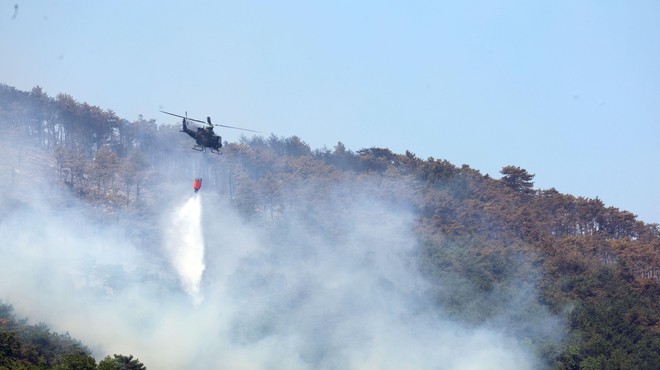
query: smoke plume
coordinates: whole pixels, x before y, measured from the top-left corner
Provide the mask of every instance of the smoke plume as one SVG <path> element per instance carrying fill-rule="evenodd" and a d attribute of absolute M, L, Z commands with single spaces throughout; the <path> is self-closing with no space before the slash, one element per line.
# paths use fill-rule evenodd
<path fill-rule="evenodd" d="M 207 369 L 533 369 L 541 366 L 531 347 L 510 328 L 523 325 L 533 330 L 552 330 L 558 323 L 549 315 L 538 316 L 538 322 L 517 323 L 513 312 L 494 324 L 475 326 L 453 321 L 430 296 L 430 283 L 417 271 L 418 244 L 412 232 L 415 216 L 399 205 L 391 205 L 356 185 L 341 184 L 320 194 L 312 183 L 290 191 L 287 209 L 250 221 L 245 220 L 227 200 L 210 192 L 160 207 L 161 220 L 145 220 L 126 215 L 115 219 L 99 217 L 94 211 L 67 196 L 51 194 L 32 198 L 6 192 L 0 200 L 0 299 L 13 305 L 18 315 L 48 324 L 56 332 L 67 332 L 89 346 L 97 360 L 114 353 L 135 355 L 150 369 L 202 368 Z M 180 199 L 183 187 L 164 179 L 163 198 Z M 523 303 L 535 294 L 531 292 L 519 298 Z M 453 285 L 451 276 L 440 284 Z M 152 225 L 153 230 L 143 230 L 144 224 Z M 135 237 L 142 232 L 150 237 Z"/>

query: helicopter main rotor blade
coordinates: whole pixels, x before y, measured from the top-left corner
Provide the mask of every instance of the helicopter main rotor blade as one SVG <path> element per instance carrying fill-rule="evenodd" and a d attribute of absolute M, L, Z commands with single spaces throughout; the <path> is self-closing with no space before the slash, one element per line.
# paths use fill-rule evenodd
<path fill-rule="evenodd" d="M 185 119 L 191 121 L 199 122 L 202 123 L 206 124 L 206 122 L 201 120 L 199 120 L 176 114 L 164 111 L 161 110 L 160 112 L 170 115 Z"/>
<path fill-rule="evenodd" d="M 214 126 L 224 127 L 227 128 L 236 129 L 240 130 L 253 132 L 258 133 L 262 133 L 259 131 L 248 129 L 237 127 L 225 125 L 217 124 L 211 124 Z"/>
<path fill-rule="evenodd" d="M 204 121 L 191 118 L 168 112 L 164 111 L 161 110 L 160 112 L 170 115 L 186 119 L 187 120 L 197 122 L 208 125 L 228 128 L 235 129 L 252 132 L 258 133 L 262 133 L 259 131 L 232 126 L 217 124 L 212 124 L 209 122 L 211 118 L 207 118 L 207 121 Z"/>

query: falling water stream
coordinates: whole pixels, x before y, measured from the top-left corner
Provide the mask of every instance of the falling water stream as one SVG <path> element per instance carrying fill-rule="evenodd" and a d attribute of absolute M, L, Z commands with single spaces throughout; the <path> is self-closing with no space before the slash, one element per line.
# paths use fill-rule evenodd
<path fill-rule="evenodd" d="M 200 289 L 201 280 L 205 269 L 204 256 L 204 241 L 201 223 L 201 194 L 196 194 L 179 207 L 175 208 L 171 220 L 172 226 L 169 228 L 166 246 L 169 253 L 170 261 L 173 267 L 178 274 L 180 282 L 184 290 L 193 298 L 193 302 L 197 305 L 201 302 L 203 298 Z"/>

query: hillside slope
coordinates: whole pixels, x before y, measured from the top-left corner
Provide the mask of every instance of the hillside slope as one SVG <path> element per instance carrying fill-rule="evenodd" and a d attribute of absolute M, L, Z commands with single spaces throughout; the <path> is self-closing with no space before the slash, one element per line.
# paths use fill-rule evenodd
<path fill-rule="evenodd" d="M 106 111 L 77 102 L 67 95 L 49 98 L 36 89 L 29 93 L 2 88 L 0 131 L 3 137 L 0 187 L 6 199 L 31 202 L 30 189 L 57 189 L 82 201 L 101 221 L 117 223 L 128 222 L 135 230 L 132 239 L 142 250 L 153 251 L 157 240 L 158 216 L 163 206 L 191 191 L 190 183 L 194 177 L 204 177 L 203 194 L 213 200 L 211 215 L 221 218 L 220 207 L 230 207 L 245 223 L 269 236 L 270 261 L 284 261 L 304 271 L 309 260 L 319 269 L 328 268 L 366 282 L 374 276 L 381 276 L 364 287 L 388 292 L 423 291 L 415 300 L 432 301 L 429 315 L 447 320 L 462 328 L 497 329 L 497 333 L 513 338 L 549 368 L 652 369 L 660 360 L 660 225 L 639 222 L 633 213 L 606 206 L 600 199 L 588 199 L 532 187 L 534 175 L 513 165 L 502 168 L 502 179 L 493 179 L 468 166 L 458 167 L 442 159 L 419 159 L 411 151 L 400 155 L 385 148 L 364 148 L 355 152 L 338 143 L 334 148 L 313 150 L 299 137 L 244 138 L 240 143 L 225 143 L 222 156 L 194 152 L 177 127 L 158 126 L 152 121 L 127 122 Z M 267 314 L 276 313 L 275 323 L 263 321 L 260 327 L 236 332 L 245 343 L 255 343 L 293 323 L 286 318 L 288 311 L 274 307 Z M 390 245 L 380 236 L 399 223 L 413 236 L 415 248 L 385 256 L 373 244 Z M 338 254 L 370 266 L 368 275 L 351 275 L 317 246 L 302 241 L 314 234 L 320 245 L 336 245 Z M 292 285 L 301 281 L 285 279 L 288 272 L 257 258 L 264 270 Z M 329 362 L 323 351 L 309 351 L 302 362 L 312 367 Z M 424 289 L 398 286 L 414 270 L 422 275 Z M 313 303 L 320 286 L 300 288 L 295 300 Z M 399 258 L 407 264 L 407 271 L 378 259 Z M 269 285 L 269 281 L 250 274 L 254 281 L 234 284 Z M 306 258 L 289 261 L 291 250 Z M 368 305 L 374 302 L 349 301 L 353 304 Z M 389 215 L 405 215 L 404 222 Z M 267 313 L 256 310 L 255 319 Z M 357 234 L 362 243 L 351 240 Z M 414 243 L 403 237 L 405 245 Z"/>

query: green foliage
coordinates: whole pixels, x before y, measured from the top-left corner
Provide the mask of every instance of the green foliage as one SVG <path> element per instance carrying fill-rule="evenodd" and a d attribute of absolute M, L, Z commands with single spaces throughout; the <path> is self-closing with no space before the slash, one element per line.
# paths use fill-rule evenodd
<path fill-rule="evenodd" d="M 146 370 L 146 367 L 136 358 L 131 355 L 127 356 L 115 354 L 113 357 L 107 356 L 101 361 L 100 361 L 97 370 Z"/>
<path fill-rule="evenodd" d="M 68 335 L 53 334 L 45 324 L 28 325 L 25 320 L 16 320 L 11 306 L 0 302 L 0 370 L 11 369 L 39 370 L 44 369 L 67 370 L 92 370 L 96 369 L 117 370 L 146 370 L 145 366 L 137 359 L 132 356 L 116 355 L 112 357 L 108 356 L 97 365 L 95 359 L 90 355 L 90 351 Z"/>
<path fill-rule="evenodd" d="M 532 179 L 536 176 L 532 174 L 529 174 L 526 170 L 516 166 L 506 166 L 499 172 L 503 175 L 502 180 L 506 185 L 517 192 L 530 193 L 532 192 L 533 183 Z"/>
<path fill-rule="evenodd" d="M 83 351 L 72 351 L 72 352 L 65 354 L 58 365 L 53 368 L 59 370 L 93 370 L 97 368 L 95 359 L 85 352 Z"/>
<path fill-rule="evenodd" d="M 586 267 L 577 271 L 567 272 L 565 277 L 557 282 L 565 298 L 572 297 L 576 304 L 569 316 L 571 329 L 570 336 L 570 351 L 566 351 L 558 360 L 565 368 L 573 368 L 576 363 L 582 368 L 617 369 L 641 369 L 652 368 L 652 364 L 660 363 L 660 354 L 657 350 L 660 346 L 660 339 L 657 334 L 660 306 L 657 301 L 657 292 L 639 291 L 635 285 L 629 285 L 629 279 L 621 269 L 614 267 Z"/>
<path fill-rule="evenodd" d="M 12 306 L 0 302 L 0 369 L 54 369 L 62 370 L 73 369 L 96 369 L 95 360 L 90 356 L 89 351 L 76 340 L 72 339 L 68 334 L 63 335 L 54 333 L 44 324 L 28 325 L 25 320 L 17 320 L 14 315 Z"/>

